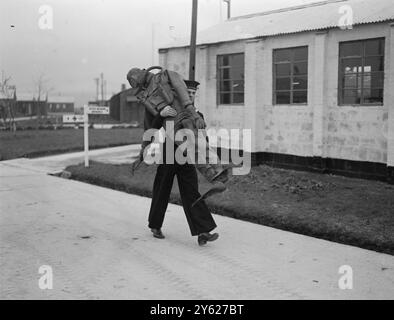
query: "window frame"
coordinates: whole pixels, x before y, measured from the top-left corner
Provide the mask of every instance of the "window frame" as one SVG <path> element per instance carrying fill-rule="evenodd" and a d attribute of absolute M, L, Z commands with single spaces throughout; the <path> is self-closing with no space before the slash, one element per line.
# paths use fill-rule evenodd
<path fill-rule="evenodd" d="M 217 54 L 216 61 L 216 69 L 217 74 L 216 89 L 217 94 L 216 101 L 217 106 L 245 106 L 245 52 L 234 52 L 236 53 Z M 232 66 L 221 66 L 219 62 L 221 58 L 226 56 L 229 57 L 237 55 L 243 55 L 243 69 L 244 79 L 231 79 L 222 80 L 222 70 L 227 69 L 231 70 Z M 237 81 L 243 81 L 243 91 L 234 91 L 232 84 Z M 230 103 L 221 103 L 221 93 L 230 93 Z M 225 81 L 230 81 L 230 91 L 221 91 L 221 83 Z M 234 93 L 243 93 L 243 102 L 233 102 L 234 98 Z"/>
<path fill-rule="evenodd" d="M 337 104 L 339 106 L 352 106 L 356 107 L 371 106 L 383 106 L 384 104 L 385 74 L 386 60 L 386 41 L 385 37 L 378 37 L 372 38 L 353 40 L 339 42 L 338 47 L 338 71 Z M 360 103 L 344 103 L 343 90 L 345 90 L 344 81 L 343 81 L 345 73 L 343 71 L 342 64 L 342 60 L 352 58 L 356 59 L 361 59 L 362 62 L 360 79 L 361 83 L 361 94 Z M 364 74 L 371 74 L 374 73 L 382 73 L 383 79 L 382 87 L 370 88 L 383 91 L 382 102 L 364 103 Z M 341 56 L 341 44 L 350 44 L 352 43 L 361 43 L 362 47 L 362 56 Z M 381 57 L 383 60 L 383 71 L 374 71 L 366 72 L 364 71 L 365 63 L 366 58 L 370 58 L 373 57 Z M 366 43 L 369 41 L 379 40 L 382 41 L 383 47 L 383 55 L 378 55 L 368 56 L 364 53 L 366 53 Z M 357 78 L 359 73 L 357 72 Z"/>
<path fill-rule="evenodd" d="M 272 77 L 273 81 L 272 88 L 272 104 L 280 106 L 281 105 L 308 105 L 309 83 L 309 45 L 303 45 L 299 46 L 291 47 L 277 48 L 273 49 L 272 54 Z M 292 53 L 290 64 L 290 76 L 276 76 L 276 66 L 281 64 L 285 64 L 285 62 L 279 62 L 279 63 L 275 61 L 275 53 L 281 50 L 288 50 L 298 49 L 302 48 L 307 48 L 307 55 L 306 60 L 300 60 L 294 61 L 294 53 Z M 278 78 L 290 78 L 290 90 L 276 90 L 276 83 Z M 306 89 L 298 90 L 293 88 L 294 80 L 295 77 L 305 77 L 306 75 L 307 85 Z M 294 63 L 306 63 L 307 67 L 306 74 L 302 75 L 294 76 Z M 290 92 L 290 99 L 289 103 L 277 103 L 276 94 L 278 92 Z M 294 92 L 302 92 L 306 90 L 306 102 L 294 103 L 293 100 L 294 96 Z"/>

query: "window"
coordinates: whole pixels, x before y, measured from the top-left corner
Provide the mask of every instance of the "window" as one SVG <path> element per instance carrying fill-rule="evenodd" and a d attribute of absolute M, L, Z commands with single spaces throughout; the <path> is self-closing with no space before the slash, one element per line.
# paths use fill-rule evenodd
<path fill-rule="evenodd" d="M 369 40 L 345 42 L 340 43 L 339 50 L 339 77 L 338 100 L 340 105 L 383 105 L 384 73 L 384 39 L 369 39 Z"/>
<path fill-rule="evenodd" d="M 280 49 L 273 50 L 273 100 L 274 104 L 307 104 L 308 74 L 308 47 L 307 46 L 303 47 Z"/>
<path fill-rule="evenodd" d="M 242 53 L 236 54 L 220 55 L 217 57 L 218 75 L 217 77 L 218 81 L 218 98 L 217 100 L 219 104 L 244 104 L 244 54 Z"/>

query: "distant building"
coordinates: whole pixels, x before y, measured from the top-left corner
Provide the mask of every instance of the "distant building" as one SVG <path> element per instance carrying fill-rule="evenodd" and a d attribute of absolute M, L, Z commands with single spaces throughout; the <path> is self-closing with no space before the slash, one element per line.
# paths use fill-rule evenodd
<path fill-rule="evenodd" d="M 196 56 L 196 80 L 201 83 L 197 96 L 197 106 L 204 114 L 209 127 L 218 129 L 223 128 L 251 129 L 252 138 L 251 152 L 254 163 L 267 163 L 282 167 L 307 169 L 363 177 L 394 181 L 394 0 L 350 0 L 346 1 L 327 1 L 233 18 L 198 33 Z M 160 65 L 168 69 L 176 71 L 186 78 L 189 72 L 188 67 L 190 39 L 185 39 L 159 49 Z"/>
<path fill-rule="evenodd" d="M 110 114 L 111 118 L 123 123 L 128 123 L 132 124 L 137 127 L 143 127 L 144 121 L 144 109 L 143 105 L 139 103 L 135 95 L 136 90 L 131 88 L 126 90 L 124 86 L 121 86 L 124 90 L 113 96 L 110 101 Z"/>
<path fill-rule="evenodd" d="M 20 93 L 16 92 L 16 116 L 43 116 L 47 115 L 47 97 L 42 97 L 38 99 L 37 95 L 33 93 Z"/>
<path fill-rule="evenodd" d="M 110 102 L 110 100 L 112 96 L 111 94 L 106 94 L 103 99 L 100 95 L 100 97 L 97 98 L 99 99 L 92 100 L 88 102 L 88 105 L 94 105 L 105 106 L 109 106 Z"/>
<path fill-rule="evenodd" d="M 47 105 L 48 113 L 51 114 L 61 114 L 74 113 L 74 99 L 73 97 L 61 96 L 49 96 L 48 98 Z"/>

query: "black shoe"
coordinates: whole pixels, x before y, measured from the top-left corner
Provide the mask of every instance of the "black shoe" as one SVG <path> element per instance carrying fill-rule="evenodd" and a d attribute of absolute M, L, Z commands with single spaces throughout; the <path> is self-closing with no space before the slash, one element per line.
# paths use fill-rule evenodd
<path fill-rule="evenodd" d="M 199 202 L 215 194 L 217 194 L 225 191 L 226 189 L 226 187 L 223 182 L 219 181 L 215 181 L 212 183 L 212 187 L 198 198 L 197 200 L 193 202 L 191 207 L 193 207 Z"/>
<path fill-rule="evenodd" d="M 161 229 L 157 229 L 151 228 L 151 230 L 153 234 L 153 235 L 155 238 L 164 239 L 165 237 L 162 232 Z"/>
<path fill-rule="evenodd" d="M 203 233 L 198 236 L 198 243 L 200 246 L 204 245 L 209 241 L 214 241 L 218 239 L 219 235 L 218 233 L 212 233 L 214 234 L 208 233 Z"/>

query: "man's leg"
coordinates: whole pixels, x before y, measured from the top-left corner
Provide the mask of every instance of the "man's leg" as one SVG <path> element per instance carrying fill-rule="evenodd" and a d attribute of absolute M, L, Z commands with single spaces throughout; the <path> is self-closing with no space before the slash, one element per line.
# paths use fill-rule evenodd
<path fill-rule="evenodd" d="M 167 208 L 175 174 L 175 169 L 174 165 L 168 164 L 160 164 L 157 169 L 156 175 L 154 181 L 153 192 L 149 217 L 149 228 L 154 229 L 160 229 L 163 223 L 165 214 Z"/>
<path fill-rule="evenodd" d="M 191 204 L 197 200 L 200 196 L 198 189 L 198 181 L 196 169 L 194 165 L 188 164 L 180 165 L 176 164 L 176 173 L 183 206 L 192 236 L 203 233 L 207 233 L 216 228 L 216 224 L 209 209 L 204 201 L 199 201 L 193 208 Z"/>

